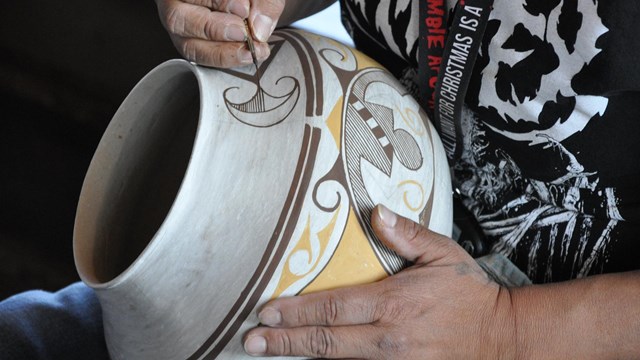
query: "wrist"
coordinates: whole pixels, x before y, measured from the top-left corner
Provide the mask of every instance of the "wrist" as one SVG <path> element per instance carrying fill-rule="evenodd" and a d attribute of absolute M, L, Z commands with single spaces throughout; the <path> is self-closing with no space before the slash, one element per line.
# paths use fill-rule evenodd
<path fill-rule="evenodd" d="M 572 289 L 572 283 L 556 283 L 558 284 L 534 285 L 511 289 L 511 293 L 514 313 L 515 345 L 516 350 L 514 359 L 524 360 L 533 359 L 582 358 L 591 358 L 590 347 L 587 334 L 595 334 L 588 329 L 590 316 L 583 300 L 583 289 Z"/>
<path fill-rule="evenodd" d="M 517 342 L 516 313 L 514 310 L 511 289 L 501 286 L 498 291 L 495 310 L 491 319 L 492 323 L 490 329 L 489 344 L 492 344 L 493 349 L 484 353 L 488 355 L 483 358 L 490 359 L 515 359 L 517 352 Z"/>
<path fill-rule="evenodd" d="M 640 333 L 640 326 L 637 320 L 640 314 L 640 272 L 592 276 L 584 279 L 544 285 L 535 285 L 508 289 L 513 327 L 513 348 L 509 349 L 508 344 L 503 346 L 503 358 L 522 359 L 550 359 L 567 358 L 590 359 L 637 358 L 640 353 L 640 346 L 637 340 Z M 508 340 L 509 336 L 503 335 L 504 340 Z"/>
<path fill-rule="evenodd" d="M 536 311 L 533 311 L 530 296 L 530 287 L 510 289 L 513 315 L 514 346 L 513 359 L 523 360 L 528 359 L 534 359 L 536 354 L 536 350 L 533 345 L 541 343 L 540 334 L 541 326 L 533 326 L 529 318 Z"/>

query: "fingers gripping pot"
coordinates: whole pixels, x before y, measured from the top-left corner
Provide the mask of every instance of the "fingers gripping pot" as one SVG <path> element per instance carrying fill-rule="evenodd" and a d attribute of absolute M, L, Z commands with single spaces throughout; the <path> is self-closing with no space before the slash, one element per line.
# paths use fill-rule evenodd
<path fill-rule="evenodd" d="M 166 61 L 144 77 L 122 104 L 100 142 L 84 182 L 75 224 L 74 249 L 77 268 L 84 282 L 94 288 L 102 306 L 107 345 L 113 359 L 233 359 L 245 357 L 240 339 L 246 330 L 258 324 L 256 309 L 269 299 L 379 280 L 405 267 L 405 262 L 382 245 L 370 229 L 370 214 L 378 202 L 440 233 L 450 234 L 452 225 L 450 179 L 442 144 L 421 108 L 394 78 L 365 55 L 331 40 L 299 31 L 278 31 L 271 39 L 272 54 L 257 74 L 253 66 L 230 70 L 202 68 L 181 60 Z"/>

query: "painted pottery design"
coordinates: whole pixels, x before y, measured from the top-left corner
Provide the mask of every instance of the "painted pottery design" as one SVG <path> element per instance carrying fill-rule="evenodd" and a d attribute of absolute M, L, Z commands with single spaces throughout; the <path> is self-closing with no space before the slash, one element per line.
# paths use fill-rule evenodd
<path fill-rule="evenodd" d="M 450 235 L 452 223 L 450 177 L 441 142 L 419 106 L 391 75 L 366 56 L 332 40 L 299 31 L 278 31 L 271 39 L 272 54 L 256 74 L 253 66 L 231 70 L 202 68 L 181 60 L 171 60 L 154 69 L 134 88 L 112 120 L 96 152 L 82 190 L 75 227 L 74 246 L 77 267 L 83 280 L 95 289 L 102 305 L 106 340 L 113 359 L 227 359 L 250 358 L 242 352 L 242 334 L 257 324 L 256 309 L 269 299 L 378 280 L 402 269 L 406 262 L 383 246 L 370 229 L 371 211 L 378 202 L 438 232 Z"/>

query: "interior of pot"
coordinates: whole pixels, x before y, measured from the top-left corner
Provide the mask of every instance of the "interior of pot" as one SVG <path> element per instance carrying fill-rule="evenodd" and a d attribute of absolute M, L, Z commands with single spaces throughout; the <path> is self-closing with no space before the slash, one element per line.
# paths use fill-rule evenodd
<path fill-rule="evenodd" d="M 78 270 L 84 281 L 94 286 L 100 286 L 112 281 L 133 264 L 153 238 L 169 212 L 179 190 L 187 168 L 195 139 L 200 109 L 198 80 L 187 63 L 170 63 L 153 71 L 138 84 L 124 102 L 114 117 L 103 137 L 95 154 L 85 180 L 78 208 L 74 233 L 74 253 Z"/>

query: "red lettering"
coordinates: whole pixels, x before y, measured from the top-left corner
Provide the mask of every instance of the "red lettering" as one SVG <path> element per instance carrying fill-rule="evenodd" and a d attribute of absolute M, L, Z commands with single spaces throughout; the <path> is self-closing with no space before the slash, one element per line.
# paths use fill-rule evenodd
<path fill-rule="evenodd" d="M 438 76 L 431 76 L 429 80 L 429 87 L 433 89 L 435 89 L 438 80 Z"/>
<path fill-rule="evenodd" d="M 427 46 L 431 48 L 432 47 L 444 47 L 445 39 L 444 35 L 428 35 L 427 38 Z"/>
<path fill-rule="evenodd" d="M 443 1 L 445 0 L 428 0 L 428 13 L 429 15 L 433 15 L 444 16 L 443 5 Z"/>
<path fill-rule="evenodd" d="M 425 22 L 428 28 L 440 29 L 442 26 L 443 18 L 441 17 L 427 17 Z"/>
<path fill-rule="evenodd" d="M 442 57 L 440 56 L 429 55 L 428 57 L 428 61 L 429 67 L 433 68 L 434 67 L 439 67 L 442 61 Z"/>
<path fill-rule="evenodd" d="M 423 1 L 420 5 L 421 11 L 425 11 L 423 6 L 426 4 L 426 14 L 422 13 L 425 17 L 422 19 L 427 30 L 426 34 L 422 34 L 422 40 L 421 47 L 426 47 L 420 51 L 426 50 L 427 54 L 428 75 L 428 86 L 430 89 L 428 98 L 424 99 L 429 110 L 433 111 L 435 104 L 435 92 L 433 91 L 436 87 L 438 80 L 438 75 L 442 61 L 442 51 L 445 45 L 447 31 L 445 18 L 447 9 L 444 0 L 418 0 Z"/>

